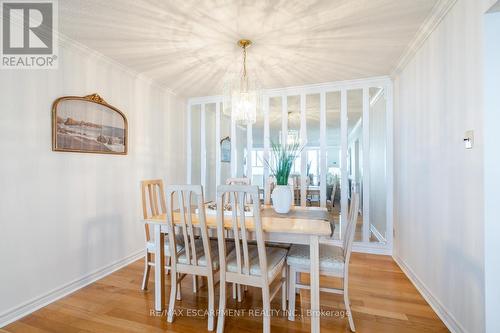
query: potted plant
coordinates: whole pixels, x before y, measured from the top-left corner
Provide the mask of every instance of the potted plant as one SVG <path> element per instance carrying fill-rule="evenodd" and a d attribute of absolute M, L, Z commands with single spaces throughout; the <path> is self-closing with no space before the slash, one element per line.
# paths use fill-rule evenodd
<path fill-rule="evenodd" d="M 266 160 L 266 163 L 271 173 L 276 178 L 276 185 L 271 195 L 274 210 L 278 213 L 284 214 L 290 211 L 292 203 L 292 191 L 288 185 L 289 176 L 296 158 L 300 155 L 301 149 L 299 142 L 295 142 L 283 145 L 271 142 L 273 164 Z"/>

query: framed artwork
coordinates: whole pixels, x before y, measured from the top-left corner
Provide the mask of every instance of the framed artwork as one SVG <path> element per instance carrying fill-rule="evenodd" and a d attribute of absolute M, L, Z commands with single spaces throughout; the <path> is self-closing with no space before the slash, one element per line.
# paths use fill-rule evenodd
<path fill-rule="evenodd" d="M 225 137 L 220 141 L 221 161 L 222 162 L 231 162 L 231 142 L 230 137 Z"/>
<path fill-rule="evenodd" d="M 128 126 L 126 117 L 120 110 L 108 104 L 97 94 L 80 97 L 76 96 L 66 96 L 58 98 L 53 102 L 52 109 L 52 151 L 112 154 L 118 154 L 123 155 L 127 154 L 127 134 Z"/>

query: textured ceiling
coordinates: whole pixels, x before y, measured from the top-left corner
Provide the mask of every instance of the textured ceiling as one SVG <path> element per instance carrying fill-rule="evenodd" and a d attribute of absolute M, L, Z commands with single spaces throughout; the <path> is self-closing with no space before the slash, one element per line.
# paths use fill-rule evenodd
<path fill-rule="evenodd" d="M 100 52 L 137 72 L 144 74 L 181 95 L 189 97 L 220 94 L 226 73 L 238 70 L 241 54 L 235 42 L 242 37 L 255 41 L 248 52 L 249 67 L 257 74 L 264 88 L 272 88 L 351 79 L 389 74 L 394 66 L 437 0 L 337 0 L 225 1 L 106 0 L 65 0 L 59 2 L 60 14 L 60 29 L 63 34 Z"/>

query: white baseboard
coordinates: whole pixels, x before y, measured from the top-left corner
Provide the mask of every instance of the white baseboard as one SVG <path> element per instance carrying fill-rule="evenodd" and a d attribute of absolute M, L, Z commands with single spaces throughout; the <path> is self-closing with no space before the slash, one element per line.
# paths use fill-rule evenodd
<path fill-rule="evenodd" d="M 452 333 L 468 333 L 459 322 L 455 318 L 441 303 L 438 299 L 434 297 L 430 291 L 426 286 L 417 276 L 411 269 L 410 267 L 406 265 L 404 261 L 396 255 L 392 255 L 395 261 L 420 293 L 429 304 L 446 326 Z"/>
<path fill-rule="evenodd" d="M 370 226 L 370 230 L 377 240 L 381 243 L 385 243 L 387 242 L 385 238 L 372 223 Z"/>
<path fill-rule="evenodd" d="M 61 287 L 55 289 L 41 296 L 35 298 L 19 306 L 10 309 L 0 315 L 0 328 L 5 326 L 41 308 L 98 280 L 128 265 L 144 256 L 144 250 L 142 249 L 124 258 L 114 262 L 87 275 L 71 282 Z"/>
<path fill-rule="evenodd" d="M 359 242 L 354 242 L 353 244 L 352 251 L 354 252 L 371 254 L 386 255 L 392 255 L 392 248 L 389 247 L 387 243 L 383 244 L 374 242 L 367 243 Z M 342 246 L 343 242 L 339 240 L 328 240 L 322 239 L 321 242 L 323 244 L 327 244 L 337 246 Z"/>
<path fill-rule="evenodd" d="M 367 243 L 359 242 L 355 242 L 353 245 L 353 252 L 372 254 L 385 255 L 392 255 L 392 249 L 385 244 L 382 244 L 373 242 Z"/>

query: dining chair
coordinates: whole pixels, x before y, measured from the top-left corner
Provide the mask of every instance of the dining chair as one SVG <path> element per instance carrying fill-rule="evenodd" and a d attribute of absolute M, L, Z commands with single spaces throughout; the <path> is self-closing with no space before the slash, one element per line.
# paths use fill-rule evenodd
<path fill-rule="evenodd" d="M 348 271 L 353 242 L 356 226 L 359 204 L 359 193 L 354 193 L 352 197 L 345 236 L 341 247 L 327 244 L 320 244 L 319 253 L 320 275 L 330 276 L 334 277 L 341 278 L 343 282 L 342 288 L 320 288 L 320 291 L 339 294 L 343 294 L 345 306 L 351 331 L 355 333 L 355 327 L 350 308 L 350 303 L 348 293 L 349 272 Z M 310 270 L 310 260 L 309 247 L 302 245 L 292 245 L 287 258 L 287 263 L 289 271 L 288 276 L 288 294 L 288 319 L 294 321 L 296 289 L 310 289 L 309 285 L 302 284 L 300 281 L 300 274 L 295 273 L 308 273 Z"/>
<path fill-rule="evenodd" d="M 206 222 L 203 192 L 201 185 L 170 185 L 166 187 L 167 217 L 167 223 L 171 260 L 171 288 L 167 321 L 173 323 L 176 297 L 181 280 L 188 274 L 207 278 L 208 298 L 208 330 L 213 331 L 215 314 L 214 307 L 215 296 L 214 289 L 214 273 L 219 270 L 219 262 L 218 258 L 217 241 L 211 241 L 209 237 Z M 179 221 L 174 220 L 174 202 L 177 196 Z M 182 242 L 184 246 L 179 250 L 175 250 L 178 242 Z M 196 210 L 193 212 L 193 198 L 195 196 Z M 193 222 L 193 213 L 195 218 Z"/>
<path fill-rule="evenodd" d="M 141 191 L 143 215 L 144 220 L 149 219 L 153 216 L 156 216 L 166 214 L 166 204 L 163 179 L 154 179 L 152 180 L 145 180 L 141 181 Z M 155 250 L 155 245 L 154 241 L 151 237 L 150 229 L 148 224 L 145 224 L 145 237 L 146 241 L 145 256 L 145 265 L 142 283 L 142 290 L 147 290 L 147 286 L 149 278 L 150 268 L 154 266 L 154 260 L 152 260 L 152 255 Z M 164 249 L 166 261 L 165 268 L 168 275 L 170 266 L 170 251 L 167 237 L 165 238 Z M 177 244 L 178 250 L 183 248 L 182 244 Z M 162 233 L 167 231 L 162 226 Z"/>
<path fill-rule="evenodd" d="M 217 188 L 217 224 L 218 246 L 220 256 L 220 294 L 217 329 L 217 333 L 222 333 L 224 329 L 226 300 L 226 283 L 233 283 L 260 288 L 262 292 L 263 312 L 263 332 L 270 333 L 270 302 L 281 289 L 282 299 L 282 309 L 286 311 L 286 258 L 287 250 L 276 247 L 269 247 L 265 246 L 261 218 L 260 205 L 258 199 L 258 186 L 242 185 L 222 185 Z M 234 249 L 228 253 L 226 245 L 225 220 L 223 203 L 227 195 L 230 199 L 232 208 L 231 221 L 231 227 L 234 237 Z M 251 198 L 253 203 L 253 223 L 245 217 L 244 204 L 246 196 Z M 250 235 L 255 235 L 256 245 L 249 244 Z M 279 283 L 274 289 L 270 290 L 271 284 L 279 279 Z"/>
<path fill-rule="evenodd" d="M 227 178 L 225 184 L 228 185 L 250 185 L 250 179 L 248 178 L 243 177 L 241 178 Z M 242 301 L 242 295 L 241 286 L 236 284 L 237 283 L 233 283 L 232 286 L 232 291 L 233 299 L 237 299 L 238 303 Z M 229 204 L 229 195 L 224 202 L 226 203 L 224 204 Z M 228 236 L 232 235 L 231 231 L 225 231 Z M 250 203 L 252 202 L 248 202 L 246 203 Z M 246 292 L 246 287 L 245 290 Z"/>

